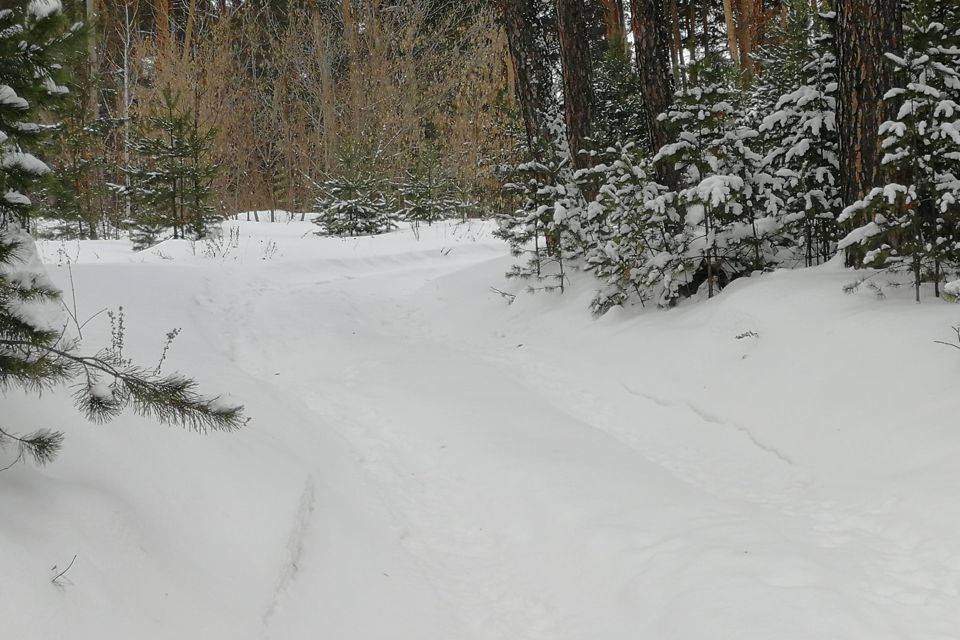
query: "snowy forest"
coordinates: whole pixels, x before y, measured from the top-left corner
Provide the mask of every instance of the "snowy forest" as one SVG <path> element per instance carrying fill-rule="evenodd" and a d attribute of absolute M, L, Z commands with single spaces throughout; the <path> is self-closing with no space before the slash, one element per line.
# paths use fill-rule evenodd
<path fill-rule="evenodd" d="M 956 506 L 960 352 L 960 1 L 948 0 L 0 0 L 0 507 L 0 612 L 13 638 L 330 638 L 346 640 L 826 639 L 943 640 L 960 638 L 960 507 Z"/>
<path fill-rule="evenodd" d="M 209 226 L 237 211 L 320 211 L 319 225 L 332 236 L 390 231 L 398 221 L 430 222 L 443 217 L 495 217 L 516 255 L 524 257 L 513 273 L 562 290 L 569 267 L 589 270 L 600 280 L 594 311 L 635 301 L 668 305 L 707 286 L 711 295 L 735 278 L 784 265 L 817 265 L 842 251 L 850 266 L 882 266 L 911 272 L 918 300 L 924 282 L 938 295 L 957 266 L 958 153 L 958 7 L 944 1 L 831 3 L 814 1 L 634 2 L 445 2 L 145 2 L 74 2 L 47 16 L 55 2 L 5 9 L 9 75 L 25 64 L 29 77 L 7 77 L 5 145 L 45 159 L 42 165 L 6 154 L 4 217 L 28 229 L 31 216 L 50 221 L 44 232 L 80 238 L 131 236 L 139 249 L 167 238 L 204 238 Z M 27 196 L 18 181 L 52 167 L 58 167 Z M 25 110 L 39 111 L 34 129 L 23 129 Z M 16 58 L 25 33 L 36 50 Z"/>

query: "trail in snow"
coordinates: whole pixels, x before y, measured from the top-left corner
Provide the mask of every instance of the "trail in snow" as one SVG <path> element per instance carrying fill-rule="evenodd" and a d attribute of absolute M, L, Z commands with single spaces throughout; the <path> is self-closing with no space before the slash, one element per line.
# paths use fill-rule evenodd
<path fill-rule="evenodd" d="M 785 613 L 788 609 L 837 606 L 834 600 L 821 598 L 824 586 L 847 580 L 832 550 L 854 543 L 873 550 L 887 560 L 855 567 L 861 572 L 879 571 L 873 584 L 855 586 L 874 602 L 875 616 L 883 619 L 883 600 L 924 607 L 936 616 L 948 610 L 950 600 L 918 586 L 917 572 L 900 560 L 911 553 L 899 537 L 861 514 L 865 507 L 819 500 L 808 492 L 812 474 L 744 427 L 719 418 L 689 403 L 673 403 L 621 384 L 627 392 L 643 401 L 605 402 L 563 368 L 543 362 L 499 359 L 449 347 L 430 339 L 430 328 L 406 296 L 387 293 L 375 275 L 353 279 L 350 292 L 336 291 L 332 297 L 345 307 L 329 306 L 325 312 L 342 313 L 352 325 L 350 346 L 341 346 L 343 380 L 311 384 L 312 357 L 298 370 L 281 344 L 259 348 L 277 354 L 277 368 L 286 366 L 299 394 L 352 444 L 362 467 L 377 480 L 382 501 L 390 505 L 404 543 L 450 607 L 477 638 L 593 638 L 601 628 L 615 635 L 625 622 L 583 603 L 583 578 L 602 590 L 605 574 L 632 557 L 622 549 L 616 564 L 582 564 L 596 545 L 595 523 L 613 520 L 642 539 L 648 536 L 671 548 L 672 570 L 697 574 L 697 589 L 716 594 L 730 578 L 727 569 L 778 590 L 777 605 L 769 615 L 740 602 L 735 620 L 759 616 L 776 637 L 810 637 L 836 626 L 854 626 L 838 606 L 832 621 Z M 692 532 L 726 551 L 691 564 L 685 557 L 704 540 L 682 543 Z M 323 295 L 326 281 L 313 288 L 270 292 L 277 300 L 260 309 L 284 309 L 287 296 Z M 303 315 L 285 320 L 281 336 L 309 334 L 316 318 Z M 755 543 L 776 540 L 785 550 L 758 560 Z M 664 613 L 637 600 L 632 606 L 646 611 L 648 624 Z M 737 631 L 724 613 L 716 612 L 712 625 Z M 669 501 L 650 503 L 651 486 Z M 644 544 L 636 567 L 651 562 Z M 663 624 L 649 624 L 650 631 L 668 634 Z M 269 326 L 274 323 L 263 317 L 248 326 Z M 609 596 L 624 588 L 611 579 Z M 955 576 L 954 568 L 945 568 L 942 581 Z M 448 410 L 436 413 L 437 397 Z M 693 596 L 689 607 L 705 606 Z M 320 345 L 315 354 L 331 355 Z"/>
<path fill-rule="evenodd" d="M 864 301 L 838 295 L 841 273 L 777 274 L 733 287 L 718 300 L 675 311 L 590 321 L 576 281 L 567 297 L 529 296 L 500 281 L 506 262 L 487 225 L 441 225 L 421 232 L 341 242 L 304 236 L 310 225 L 239 224 L 244 239 L 235 255 L 214 260 L 181 242 L 130 258 L 105 242 L 90 249 L 119 263 L 74 267 L 82 288 L 99 283 L 91 308 L 124 290 L 132 324 L 152 332 L 170 329 L 154 311 L 158 298 L 188 322 L 172 363 L 232 389 L 246 401 L 255 420 L 244 433 L 214 442 L 190 440 L 130 423 L 111 433 L 117 456 L 84 430 L 70 435 L 82 456 L 64 461 L 51 483 L 87 478 L 90 494 L 76 493 L 94 523 L 119 500 L 136 506 L 134 515 L 118 515 L 118 532 L 80 533 L 82 555 L 105 565 L 101 575 L 78 574 L 67 596 L 74 637 L 335 638 L 345 640 L 612 640 L 643 637 L 671 640 L 810 640 L 946 640 L 960 637 L 960 512 L 947 497 L 960 482 L 950 456 L 960 452 L 960 438 L 943 422 L 953 409 L 938 391 L 905 386 L 898 391 L 928 394 L 922 406 L 888 395 L 861 406 L 846 398 L 871 388 L 870 375 L 933 370 L 945 381 L 952 372 L 948 361 L 872 361 L 865 348 L 861 383 L 815 365 L 841 345 L 900 331 L 906 355 L 948 316 L 937 309 L 919 317 L 911 307 L 865 310 Z M 29 582 L 31 558 L 73 543 L 61 532 L 76 516 L 56 505 L 47 513 L 46 538 L 0 531 L 10 549 L 0 568 Z M 46 497 L 57 493 L 44 477 L 17 471 L 0 500 L 14 506 L 17 482 Z M 109 584 L 144 596 L 126 600 L 124 618 L 111 614 Z M 146 442 L 152 454 L 124 467 L 120 450 Z M 488 293 L 490 285 L 521 293 L 513 306 Z M 278 247 L 274 260 L 262 260 L 258 248 L 268 239 Z M 37 586 L 31 597 L 41 606 L 58 610 Z M 811 324 L 828 314 L 829 336 Z"/>

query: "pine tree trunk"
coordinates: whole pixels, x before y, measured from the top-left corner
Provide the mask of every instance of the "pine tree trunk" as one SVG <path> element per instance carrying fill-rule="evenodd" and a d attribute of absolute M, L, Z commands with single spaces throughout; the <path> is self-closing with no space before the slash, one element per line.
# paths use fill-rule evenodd
<path fill-rule="evenodd" d="M 192 59 L 194 34 L 196 27 L 197 0 L 189 0 L 186 9 L 187 13 L 185 23 L 183 45 L 183 62 L 185 65 Z"/>
<path fill-rule="evenodd" d="M 155 13 L 155 25 L 158 43 L 163 45 L 168 41 L 171 31 L 170 0 L 156 0 L 154 9 Z"/>
<path fill-rule="evenodd" d="M 729 52 L 731 59 L 735 65 L 739 65 L 741 61 L 738 42 L 739 40 L 733 12 L 732 0 L 723 0 L 724 15 L 726 27 Z"/>
<path fill-rule="evenodd" d="M 574 166 L 581 169 L 592 164 L 589 154 L 579 153 L 588 148 L 592 129 L 591 120 L 592 87 L 591 82 L 592 71 L 583 0 L 557 0 L 557 8 L 560 49 L 564 90 L 564 106 L 567 137 Z"/>
<path fill-rule="evenodd" d="M 543 48 L 537 15 L 536 3 L 532 0 L 497 0 L 506 32 L 515 81 L 515 90 L 522 115 L 530 148 L 535 150 L 550 142 L 548 123 L 553 104 L 553 84 Z"/>
<path fill-rule="evenodd" d="M 736 33 L 738 44 L 741 67 L 749 74 L 754 74 L 752 55 L 755 50 L 760 36 L 761 26 L 761 20 L 764 11 L 763 0 L 737 0 L 736 8 L 737 26 Z"/>
<path fill-rule="evenodd" d="M 839 73 L 838 126 L 840 139 L 841 187 L 844 204 L 848 205 L 861 198 L 872 188 L 882 184 L 882 153 L 879 126 L 892 115 L 893 104 L 884 101 L 883 96 L 894 83 L 893 73 L 885 58 L 885 53 L 899 51 L 902 38 L 902 12 L 899 0 L 839 0 L 837 16 L 839 55 L 838 64 Z M 859 261 L 854 255 L 852 262 Z"/>
<path fill-rule="evenodd" d="M 656 117 L 670 105 L 672 93 L 672 87 L 669 58 L 669 37 L 662 4 L 659 0 L 631 0 L 632 19 L 631 24 L 634 37 L 637 70 L 641 80 L 641 89 L 646 107 L 647 125 L 650 138 L 651 150 L 655 152 L 669 142 L 667 129 Z"/>
<path fill-rule="evenodd" d="M 696 57 L 697 44 L 696 37 L 696 11 L 694 2 L 690 2 L 687 7 L 686 23 L 687 31 L 687 48 L 691 57 L 691 62 L 693 62 Z"/>
<path fill-rule="evenodd" d="M 627 46 L 625 32 L 623 4 L 623 0 L 599 0 L 603 10 L 603 15 L 608 46 L 611 50 L 625 51 Z"/>
<path fill-rule="evenodd" d="M 360 58 L 360 46 L 352 8 L 350 0 L 341 0 L 341 18 L 343 22 L 343 29 L 346 42 L 346 52 L 349 62 L 350 112 L 353 117 L 352 124 L 353 129 L 351 133 L 355 136 L 359 135 L 361 128 L 361 121 L 362 84 Z"/>
<path fill-rule="evenodd" d="M 322 102 L 321 110 L 323 122 L 323 134 L 325 161 L 325 171 L 332 171 L 338 165 L 338 123 L 336 109 L 336 86 L 333 75 L 332 64 L 331 40 L 329 32 L 323 32 L 319 17 L 315 16 L 314 28 L 315 32 L 315 44 L 320 61 L 321 98 Z"/>
<path fill-rule="evenodd" d="M 131 84 L 132 86 L 131 69 L 132 41 L 136 14 L 131 12 L 130 2 L 124 4 L 124 22 L 122 32 L 122 75 L 121 108 L 120 112 L 122 124 L 122 155 L 124 179 L 124 222 L 132 221 L 133 205 L 131 191 L 132 184 L 129 171 L 131 160 L 131 117 L 130 110 L 132 105 Z M 135 10 L 138 5 L 133 5 Z"/>
<path fill-rule="evenodd" d="M 677 0 L 671 0 L 670 4 L 671 12 L 671 18 L 673 54 L 676 58 L 676 67 L 674 71 L 674 80 L 679 82 L 682 87 L 686 87 L 686 74 L 685 67 L 686 63 L 683 51 L 683 42 L 680 25 L 681 21 L 678 9 Z"/>
<path fill-rule="evenodd" d="M 96 6 L 96 0 L 85 0 L 85 24 L 91 30 L 91 35 L 88 39 L 88 67 L 89 71 L 88 92 L 88 110 L 91 123 L 95 121 L 99 115 L 99 108 L 98 93 L 95 87 L 95 79 L 99 71 L 99 61 L 97 43 L 96 38 L 92 34 L 96 33 L 98 18 L 98 14 Z"/>
<path fill-rule="evenodd" d="M 702 46 L 704 51 L 703 56 L 705 58 L 710 54 L 710 36 L 709 29 L 711 6 L 711 0 L 703 0 L 701 7 L 702 33 Z"/>

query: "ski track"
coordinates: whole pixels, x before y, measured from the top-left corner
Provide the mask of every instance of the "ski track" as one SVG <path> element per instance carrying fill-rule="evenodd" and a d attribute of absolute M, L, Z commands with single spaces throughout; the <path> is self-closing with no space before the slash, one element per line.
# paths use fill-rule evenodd
<path fill-rule="evenodd" d="M 291 529 L 287 546 L 288 557 L 281 570 L 269 604 L 262 617 L 264 629 L 269 629 L 270 622 L 276 611 L 284 594 L 296 577 L 299 571 L 301 559 L 304 553 L 304 545 L 307 532 L 314 512 L 316 499 L 314 482 L 312 477 L 308 477 L 305 481 Z"/>
<path fill-rule="evenodd" d="M 758 439 L 748 427 L 728 421 L 696 405 L 666 400 L 621 382 L 621 388 L 603 392 L 632 396 L 630 415 L 623 415 L 600 393 L 561 373 L 557 363 L 537 362 L 528 355 L 492 352 L 479 342 L 474 348 L 431 341 L 429 327 L 401 293 L 384 295 L 375 272 L 354 276 L 351 296 L 329 288 L 338 278 L 282 286 L 266 280 L 252 280 L 221 292 L 206 284 L 199 300 L 205 311 L 220 309 L 228 329 L 219 337 L 233 362 L 285 393 L 303 395 L 308 406 L 352 445 L 358 466 L 373 480 L 404 547 L 433 585 L 437 595 L 475 638 L 513 640 L 588 638 L 589 622 L 562 606 L 524 573 L 523 547 L 510 548 L 514 536 L 509 530 L 479 527 L 477 517 L 463 517 L 476 493 L 466 475 L 458 475 L 453 465 L 435 464 L 434 453 L 419 449 L 436 434 L 416 434 L 417 424 L 398 426 L 394 411 L 404 393 L 412 405 L 430 400 L 399 364 L 421 351 L 441 353 L 464 371 L 487 367 L 501 373 L 503 389 L 515 385 L 534 401 L 550 404 L 595 439 L 616 443 L 642 463 L 664 470 L 684 485 L 713 498 L 732 520 L 757 516 L 765 527 L 786 529 L 795 543 L 831 552 L 854 546 L 871 550 L 865 565 L 856 568 L 870 579 L 857 587 L 877 604 L 913 608 L 948 638 L 960 591 L 960 546 L 953 540 L 926 539 L 908 523 L 892 527 L 886 517 L 894 505 L 882 500 L 850 504 L 818 497 L 815 477 L 776 448 Z M 347 362 L 323 383 L 279 369 L 295 350 L 305 350 L 301 340 L 315 318 L 286 316 L 282 311 L 286 297 L 321 294 L 357 322 L 356 332 L 387 344 L 385 357 Z M 266 630 L 286 591 L 297 588 L 296 578 L 314 505 L 313 480 L 307 477 L 292 525 L 286 559 L 262 619 Z M 625 557 L 640 570 L 667 554 L 682 554 L 689 541 L 680 533 L 673 539 L 651 539 Z M 769 584 L 787 589 L 811 587 L 823 578 L 805 566 L 780 568 L 774 563 L 767 570 Z M 384 398 L 366 394 L 362 381 L 373 372 L 380 380 L 391 378 L 403 390 Z M 489 390 L 475 402 L 485 403 L 498 392 Z M 603 540 L 603 524 L 592 535 Z M 695 530 L 697 521 L 678 522 Z M 252 327 L 276 327 L 267 334 Z M 451 386 L 430 391 L 455 393 Z M 841 567 L 850 562 L 835 554 Z"/>

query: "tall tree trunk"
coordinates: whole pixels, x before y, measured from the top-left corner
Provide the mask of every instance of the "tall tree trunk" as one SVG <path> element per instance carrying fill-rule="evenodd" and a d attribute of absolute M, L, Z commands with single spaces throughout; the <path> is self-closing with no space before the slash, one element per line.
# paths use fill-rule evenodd
<path fill-rule="evenodd" d="M 711 0 L 703 0 L 701 6 L 702 32 L 702 37 L 703 57 L 705 58 L 709 55 L 711 42 L 709 26 L 710 26 Z"/>
<path fill-rule="evenodd" d="M 354 138 L 360 133 L 361 125 L 361 118 L 362 84 L 360 58 L 360 46 L 353 11 L 350 0 L 341 0 L 341 18 L 343 22 L 343 29 L 346 42 L 346 51 L 349 62 L 350 112 L 353 117 L 352 126 L 352 131 Z"/>
<path fill-rule="evenodd" d="M 99 107 L 98 92 L 95 86 L 95 80 L 99 71 L 99 62 L 97 42 L 95 35 L 99 32 L 97 23 L 98 19 L 96 0 L 85 0 L 85 22 L 90 31 L 90 36 L 88 40 L 88 65 L 89 75 L 87 103 L 87 107 L 91 123 L 95 121 L 99 114 Z"/>
<path fill-rule="evenodd" d="M 839 89 L 838 102 L 838 126 L 840 137 L 841 188 L 844 203 L 848 205 L 861 198 L 872 188 L 882 183 L 882 156 L 879 126 L 892 115 L 893 104 L 884 101 L 884 95 L 894 82 L 893 73 L 885 58 L 885 53 L 899 51 L 902 38 L 902 10 L 899 0 L 839 0 L 837 8 Z"/>
<path fill-rule="evenodd" d="M 696 10 L 694 2 L 689 2 L 687 6 L 686 22 L 687 32 L 687 48 L 691 57 L 691 62 L 693 62 L 696 57 L 697 44 L 696 37 Z"/>
<path fill-rule="evenodd" d="M 551 142 L 548 123 L 554 104 L 553 83 L 542 43 L 535 0 L 497 0 L 506 32 L 515 81 L 515 89 L 530 147 L 534 151 Z"/>
<path fill-rule="evenodd" d="M 672 87 L 669 58 L 669 38 L 666 23 L 664 19 L 664 8 L 660 0 L 631 0 L 632 26 L 634 41 L 637 69 L 641 82 L 641 88 L 646 109 L 647 126 L 650 139 L 651 148 L 654 152 L 668 142 L 668 133 L 662 122 L 658 121 L 657 116 L 668 108 L 671 100 Z"/>
<path fill-rule="evenodd" d="M 156 0 L 154 5 L 155 19 L 155 26 L 157 34 L 157 40 L 162 45 L 166 45 L 171 33 L 171 25 L 170 0 Z"/>
<path fill-rule="evenodd" d="M 564 103 L 567 137 L 574 167 L 583 168 L 592 165 L 590 156 L 579 152 L 588 148 L 592 130 L 591 114 L 592 94 L 591 76 L 592 72 L 588 38 L 585 30 L 586 24 L 583 0 L 557 0 L 557 9 L 561 60 L 564 90 Z"/>
<path fill-rule="evenodd" d="M 122 157 L 124 177 L 124 213 L 123 222 L 132 221 L 133 207 L 131 192 L 131 178 L 128 171 L 131 163 L 131 108 L 133 104 L 133 97 L 132 90 L 134 82 L 131 72 L 131 57 L 133 53 L 133 40 L 139 8 L 139 0 L 124 3 L 124 19 L 122 29 L 120 34 L 122 39 L 122 68 L 121 73 L 122 79 L 120 112 L 122 132 Z M 121 225 L 117 225 L 118 232 Z"/>
<path fill-rule="evenodd" d="M 671 0 L 670 4 L 671 12 L 672 42 L 673 56 L 675 59 L 674 80 L 679 82 L 682 87 L 686 87 L 686 72 L 685 67 L 686 63 L 683 51 L 683 41 L 681 33 L 681 21 L 678 9 L 677 0 Z"/>
<path fill-rule="evenodd" d="M 602 6 L 605 29 L 608 46 L 611 50 L 626 51 L 627 44 L 625 35 L 624 14 L 623 0 L 599 0 Z"/>
<path fill-rule="evenodd" d="M 319 15 L 314 15 L 314 40 L 317 53 L 320 57 L 321 105 L 323 124 L 323 134 L 325 161 L 324 169 L 329 172 L 338 165 L 338 125 L 336 109 L 336 87 L 332 67 L 332 49 L 330 33 L 324 30 Z"/>
<path fill-rule="evenodd" d="M 736 32 L 739 48 L 740 62 L 742 67 L 747 73 L 752 75 L 755 71 L 752 56 L 760 40 L 762 24 L 764 16 L 764 5 L 763 0 L 736 0 L 736 6 L 737 28 Z"/>
<path fill-rule="evenodd" d="M 740 60 L 739 39 L 733 11 L 732 0 L 723 0 L 724 15 L 726 27 L 729 51 L 731 59 L 735 65 L 740 65 Z"/>
<path fill-rule="evenodd" d="M 189 0 L 186 9 L 187 13 L 184 27 L 183 62 L 186 65 L 193 57 L 193 42 L 196 26 L 196 22 L 197 0 Z"/>

